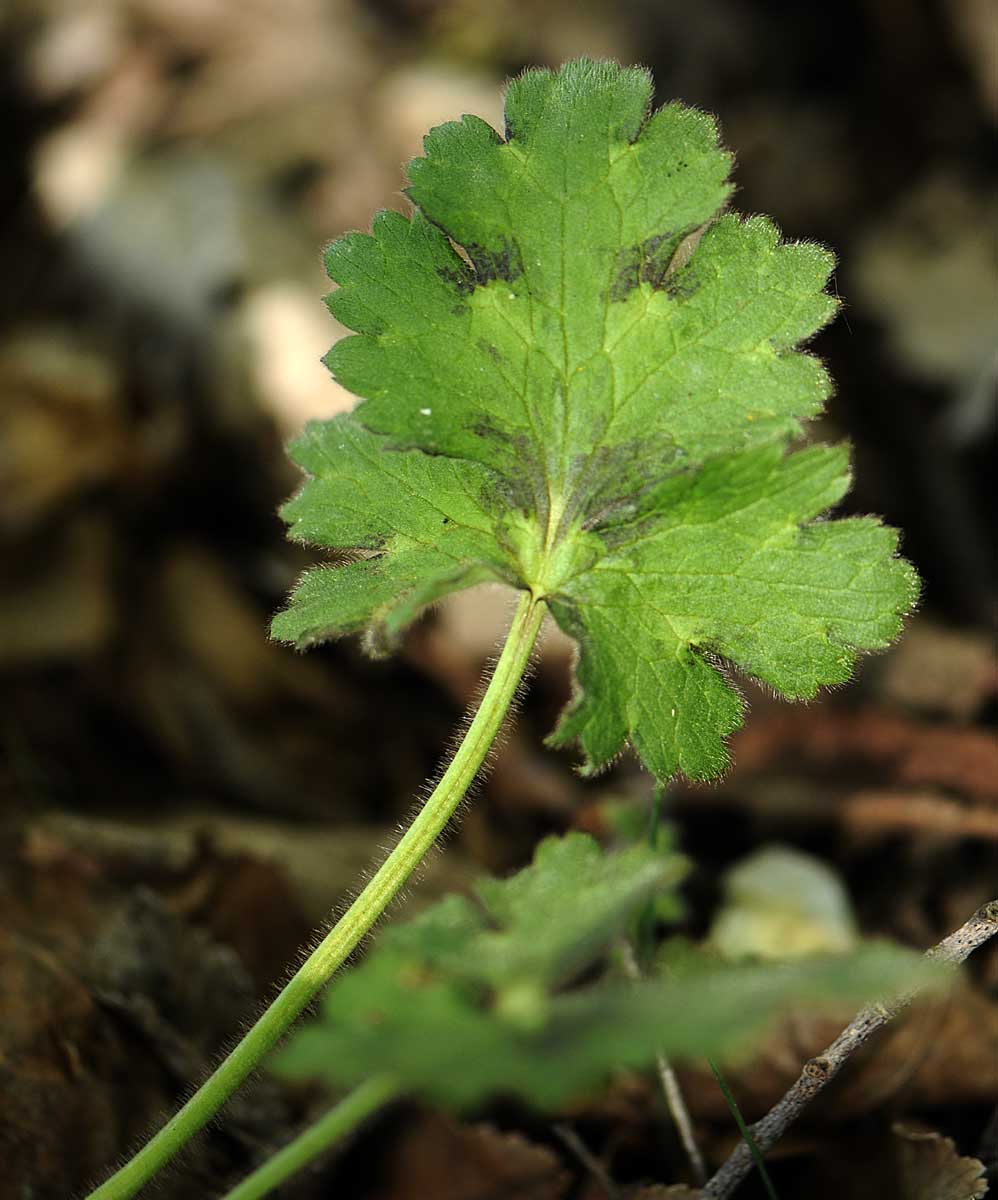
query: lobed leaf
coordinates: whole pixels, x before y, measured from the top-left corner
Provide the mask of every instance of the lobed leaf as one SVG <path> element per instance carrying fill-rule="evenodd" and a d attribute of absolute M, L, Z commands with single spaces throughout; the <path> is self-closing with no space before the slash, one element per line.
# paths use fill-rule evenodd
<path fill-rule="evenodd" d="M 498 1094 L 514 1094 L 541 1107 L 554 1107 L 600 1086 L 613 1070 L 649 1066 L 660 1051 L 677 1058 L 745 1052 L 766 1025 L 794 1004 L 865 1000 L 911 983 L 917 959 L 893 946 L 866 946 L 849 955 L 762 966 L 723 967 L 695 955 L 666 981 L 651 979 L 637 985 L 599 978 L 567 991 L 560 986 L 567 976 L 602 957 L 625 925 L 660 889 L 669 887 L 670 864 L 643 847 L 605 857 L 590 838 L 579 834 L 543 842 L 532 866 L 507 881 L 486 881 L 477 888 L 483 909 L 457 896 L 444 899 L 410 923 L 388 929 L 362 964 L 335 980 L 323 1001 L 321 1020 L 296 1033 L 275 1061 L 276 1070 L 295 1078 L 321 1077 L 337 1087 L 350 1087 L 373 1075 L 390 1074 L 403 1087 L 450 1107 L 468 1108 Z"/>
<path fill-rule="evenodd" d="M 423 607 L 450 592 L 490 579 L 533 592 L 580 645 L 576 695 L 552 739 L 581 743 L 587 772 L 605 765 L 629 741 L 655 776 L 715 777 L 728 763 L 723 740 L 741 721 L 741 701 L 720 670 L 727 663 L 796 699 L 848 677 L 858 651 L 885 647 L 917 594 L 915 573 L 896 556 L 896 536 L 872 520 L 818 521 L 849 486 L 844 451 L 820 448 L 788 454 L 786 448 L 829 395 L 827 374 L 799 346 L 833 315 L 837 303 L 824 290 L 833 258 L 814 244 L 785 244 L 766 218 L 723 215 L 730 162 L 710 117 L 674 102 L 651 114 L 651 79 L 645 71 L 580 60 L 555 71 L 528 71 L 508 86 L 505 137 L 474 116 L 433 129 L 409 171 L 413 217 L 381 212 L 369 234 L 351 233 L 329 247 L 330 310 L 356 334 L 337 343 L 325 360 L 340 382 L 361 398 L 352 414 L 310 427 L 291 453 L 311 478 L 284 512 L 295 538 L 354 554 L 355 561 L 307 573 L 272 632 L 297 644 L 365 630 L 371 649 L 387 649 Z"/>
<path fill-rule="evenodd" d="M 674 891 L 686 873 L 686 860 L 670 850 L 659 851 L 640 844 L 606 856 L 591 836 L 573 831 L 561 838 L 549 837 L 537 846 L 532 864 L 508 879 L 483 879 L 474 887 L 478 904 L 452 896 L 412 921 L 385 931 L 381 939 L 388 949 L 441 966 L 457 978 L 503 992 L 522 987 L 540 989 L 556 986 L 596 961 L 650 899 Z"/>

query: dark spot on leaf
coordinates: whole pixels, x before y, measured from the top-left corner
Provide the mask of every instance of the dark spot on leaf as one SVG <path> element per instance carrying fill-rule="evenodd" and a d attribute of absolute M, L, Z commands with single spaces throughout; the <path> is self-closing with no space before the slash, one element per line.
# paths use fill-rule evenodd
<path fill-rule="evenodd" d="M 502 443 L 512 448 L 515 468 L 510 467 L 505 475 L 495 477 L 494 486 L 506 507 L 535 513 L 542 522 L 546 520 L 549 508 L 546 467 L 536 442 L 525 434 L 511 435 L 482 421 L 473 431 L 480 436 L 488 438 L 493 444 Z"/>
<path fill-rule="evenodd" d="M 470 268 L 463 265 L 437 268 L 437 275 L 455 288 L 462 295 L 470 294 L 476 286 L 476 277 Z"/>
<path fill-rule="evenodd" d="M 474 435 L 483 439 L 499 442 L 507 442 L 509 439 L 508 435 L 498 428 L 496 425 L 486 418 L 481 418 L 473 423 L 471 427 L 471 431 Z"/>
<path fill-rule="evenodd" d="M 500 248 L 494 249 L 473 243 L 466 244 L 464 248 L 470 259 L 473 267 L 475 284 L 481 286 L 496 280 L 512 282 L 524 272 L 517 247 L 507 239 L 503 239 Z"/>
<path fill-rule="evenodd" d="M 626 136 L 626 140 L 629 145 L 634 145 L 641 137 L 644 133 L 653 110 L 653 106 L 650 97 L 647 102 L 641 119 L 636 129 L 630 134 Z"/>
<path fill-rule="evenodd" d="M 684 454 L 667 435 L 652 435 L 610 447 L 602 446 L 580 464 L 579 476 L 581 501 L 567 506 L 582 516 L 582 528 L 599 532 L 610 545 L 615 537 L 612 526 L 631 521 L 639 515 L 645 496 L 665 480 L 684 470 Z"/>
<path fill-rule="evenodd" d="M 653 237 L 618 252 L 616 264 L 616 275 L 610 289 L 610 301 L 621 302 L 644 281 L 656 288 L 662 286 L 662 281 L 676 247 L 677 237 L 672 231 Z"/>
<path fill-rule="evenodd" d="M 662 283 L 662 288 L 670 298 L 679 301 L 687 300 L 698 291 L 700 283 L 689 270 L 684 269 L 667 276 Z"/>
<path fill-rule="evenodd" d="M 502 357 L 498 349 L 494 344 L 490 343 L 483 339 L 479 339 L 478 344 L 481 349 L 497 364 L 502 362 Z"/>

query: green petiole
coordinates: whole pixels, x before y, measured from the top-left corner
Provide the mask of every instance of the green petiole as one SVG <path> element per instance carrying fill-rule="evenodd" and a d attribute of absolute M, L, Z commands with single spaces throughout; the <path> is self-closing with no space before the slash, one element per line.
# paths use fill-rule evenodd
<path fill-rule="evenodd" d="M 221 1200 L 259 1200 L 358 1127 L 364 1120 L 397 1096 L 398 1088 L 389 1077 L 378 1076 L 364 1082 L 298 1136 L 225 1195 Z"/>
<path fill-rule="evenodd" d="M 128 1200 L 153 1178 L 217 1112 L 264 1058 L 379 919 L 429 851 L 453 815 L 483 763 L 506 716 L 528 664 L 546 609 L 545 603 L 526 592 L 522 594 L 501 654 L 477 711 L 444 774 L 401 839 L 361 893 L 227 1057 L 174 1116 L 128 1163 L 90 1193 L 86 1200 Z"/>

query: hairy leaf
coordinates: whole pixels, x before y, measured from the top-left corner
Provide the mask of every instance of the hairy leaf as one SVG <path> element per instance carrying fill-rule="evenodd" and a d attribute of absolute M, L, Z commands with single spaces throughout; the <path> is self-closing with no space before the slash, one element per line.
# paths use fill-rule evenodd
<path fill-rule="evenodd" d="M 554 986 L 594 962 L 641 908 L 653 897 L 675 889 L 687 870 L 685 860 L 678 854 L 637 845 L 606 856 L 591 836 L 573 831 L 561 838 L 549 837 L 536 847 L 533 863 L 508 879 L 482 879 L 476 886 L 477 905 L 453 896 L 410 923 L 386 930 L 380 939 L 389 949 L 435 961 L 457 977 L 503 991 Z"/>
<path fill-rule="evenodd" d="M 721 668 L 728 663 L 793 698 L 847 678 L 858 651 L 887 646 L 916 595 L 915 574 L 895 556 L 896 536 L 871 519 L 816 522 L 849 486 L 846 455 L 835 448 L 788 453 L 787 444 L 821 408 L 830 387 L 820 363 L 797 348 L 834 314 L 836 303 L 824 290 L 833 259 L 814 244 L 783 244 L 769 220 L 719 214 L 727 201 L 729 161 L 709 116 L 675 103 L 650 114 L 651 80 L 645 71 L 581 60 L 554 71 L 528 71 L 508 87 L 505 137 L 474 116 L 433 130 L 409 170 L 413 218 L 381 212 L 369 234 L 350 233 L 329 248 L 330 309 L 356 335 L 338 342 L 326 360 L 339 381 L 362 399 L 350 415 L 310 426 L 291 452 L 311 478 L 284 514 L 298 539 L 354 553 L 354 561 L 309 572 L 273 627 L 275 637 L 298 643 L 363 630 L 372 649 L 387 649 L 423 607 L 449 592 L 486 580 L 503 581 L 543 599 L 580 648 L 575 699 L 553 735 L 556 742 L 579 741 L 589 771 L 602 767 L 629 741 L 657 778 L 716 776 L 727 764 L 723 740 L 740 722 L 741 702 Z"/>
<path fill-rule="evenodd" d="M 481 907 L 455 896 L 442 900 L 413 921 L 387 930 L 362 964 L 334 981 L 323 1002 L 321 1020 L 298 1032 L 276 1060 L 277 1070 L 294 1077 L 321 1076 L 337 1086 L 351 1086 L 374 1074 L 390 1073 L 402 1086 L 457 1109 L 475 1105 L 498 1093 L 516 1094 L 543 1107 L 552 1106 L 599 1086 L 613 1069 L 648 1066 L 660 1050 L 678 1058 L 743 1050 L 766 1024 L 794 1003 L 865 999 L 912 980 L 914 957 L 890 946 L 869 946 L 846 956 L 759 967 L 725 967 L 692 958 L 681 973 L 636 985 L 601 978 L 564 991 L 563 981 L 604 955 L 627 921 L 675 876 L 675 864 L 642 846 L 607 857 L 583 834 L 543 842 L 532 866 L 507 881 L 487 881 L 477 887 Z"/>

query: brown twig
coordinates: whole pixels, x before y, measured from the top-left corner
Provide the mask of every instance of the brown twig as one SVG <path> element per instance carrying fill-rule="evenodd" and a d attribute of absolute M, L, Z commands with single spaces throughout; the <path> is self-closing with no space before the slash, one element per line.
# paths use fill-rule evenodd
<path fill-rule="evenodd" d="M 920 987 L 888 1003 L 865 1007 L 846 1028 L 823 1052 L 806 1063 L 798 1079 L 774 1108 L 751 1128 L 752 1136 L 763 1154 L 776 1143 L 797 1119 L 803 1110 L 839 1072 L 853 1053 L 914 1000 Z M 998 899 L 983 906 L 959 929 L 926 952 L 925 960 L 955 967 L 965 961 L 972 952 L 998 933 Z M 702 1189 L 702 1200 L 727 1200 L 752 1169 L 752 1156 L 744 1140 Z"/>

